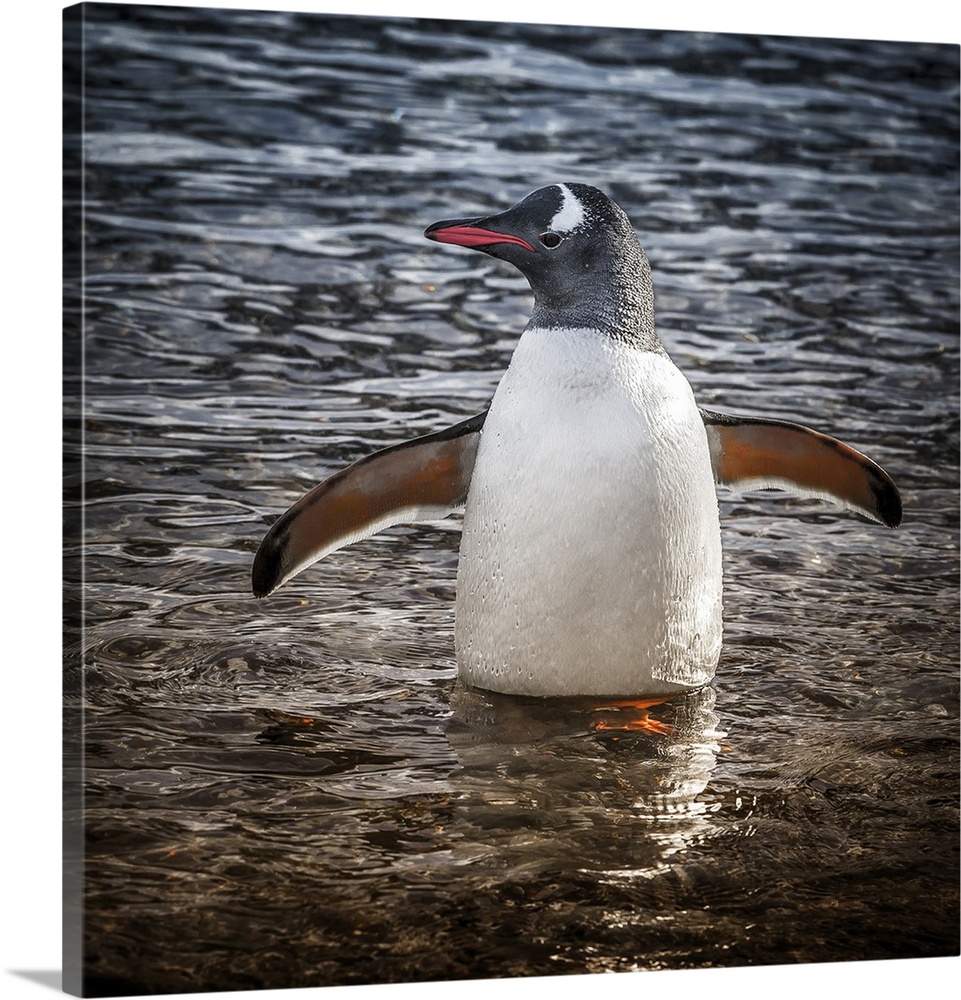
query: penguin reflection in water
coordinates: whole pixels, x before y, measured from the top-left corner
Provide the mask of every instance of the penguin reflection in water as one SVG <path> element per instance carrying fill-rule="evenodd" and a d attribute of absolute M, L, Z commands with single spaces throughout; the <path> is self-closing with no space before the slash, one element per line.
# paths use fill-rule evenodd
<path fill-rule="evenodd" d="M 253 592 L 262 598 L 324 555 L 396 523 L 438 519 L 465 508 L 457 580 L 455 639 L 459 675 L 468 685 L 506 694 L 548 697 L 669 695 L 702 687 L 713 678 L 722 645 L 722 567 L 716 482 L 737 489 L 776 488 L 831 500 L 892 528 L 901 521 L 901 500 L 892 479 L 873 461 L 832 437 L 791 422 L 727 415 L 698 408 L 689 384 L 656 337 L 651 268 L 625 212 L 594 187 L 569 182 L 541 188 L 507 211 L 488 217 L 437 222 L 424 233 L 430 240 L 473 248 L 514 265 L 528 279 L 534 295 L 533 313 L 487 410 L 448 429 L 384 449 L 340 471 L 306 494 L 273 524 L 258 550 L 252 572 Z"/>

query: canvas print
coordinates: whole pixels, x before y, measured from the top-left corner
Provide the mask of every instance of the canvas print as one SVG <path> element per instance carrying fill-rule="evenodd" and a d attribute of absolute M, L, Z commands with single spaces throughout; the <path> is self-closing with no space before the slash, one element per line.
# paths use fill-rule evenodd
<path fill-rule="evenodd" d="M 95 3 L 64 10 L 65 825 L 64 988 L 92 997 L 917 959 L 958 954 L 958 46 L 941 44 Z"/>

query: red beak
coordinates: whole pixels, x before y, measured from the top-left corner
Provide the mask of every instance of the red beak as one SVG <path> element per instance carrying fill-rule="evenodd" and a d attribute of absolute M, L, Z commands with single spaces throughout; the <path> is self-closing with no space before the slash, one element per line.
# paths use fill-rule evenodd
<path fill-rule="evenodd" d="M 425 236 L 431 240 L 474 248 L 479 248 L 499 243 L 513 243 L 534 253 L 534 248 L 526 241 L 519 237 L 509 234 L 498 233 L 467 222 L 452 221 L 436 223 L 425 231 Z"/>

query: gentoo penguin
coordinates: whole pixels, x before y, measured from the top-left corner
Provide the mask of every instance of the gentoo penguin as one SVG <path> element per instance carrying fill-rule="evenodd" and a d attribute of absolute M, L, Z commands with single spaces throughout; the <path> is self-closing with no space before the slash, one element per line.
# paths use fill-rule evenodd
<path fill-rule="evenodd" d="M 364 457 L 308 492 L 272 525 L 258 550 L 251 573 L 254 595 L 265 596 L 324 555 L 396 523 L 440 518 L 465 508 L 457 582 L 455 641 L 459 675 L 466 684 L 503 693 L 544 697 L 661 695 L 702 687 L 712 679 L 720 655 L 722 631 L 721 543 L 715 483 L 743 489 L 774 487 L 832 500 L 893 528 L 901 521 L 901 501 L 895 484 L 878 465 L 840 441 L 795 423 L 727 415 L 698 409 L 690 385 L 656 338 L 651 267 L 626 214 L 598 189 L 578 183 L 558 183 L 539 189 L 500 215 L 438 222 L 424 232 L 433 241 L 473 248 L 514 265 L 530 281 L 534 310 L 487 411 L 443 430 Z"/>

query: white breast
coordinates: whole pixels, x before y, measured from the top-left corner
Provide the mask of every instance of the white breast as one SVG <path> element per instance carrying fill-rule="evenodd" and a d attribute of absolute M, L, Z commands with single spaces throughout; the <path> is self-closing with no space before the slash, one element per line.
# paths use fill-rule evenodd
<path fill-rule="evenodd" d="M 713 677 L 721 645 L 721 560 L 717 502 L 704 427 L 687 381 L 668 358 L 620 344 L 590 330 L 526 330 L 485 421 L 466 508 L 458 575 L 456 637 L 459 672 L 469 684 L 506 693 L 542 696 L 659 694 L 702 686 Z"/>

